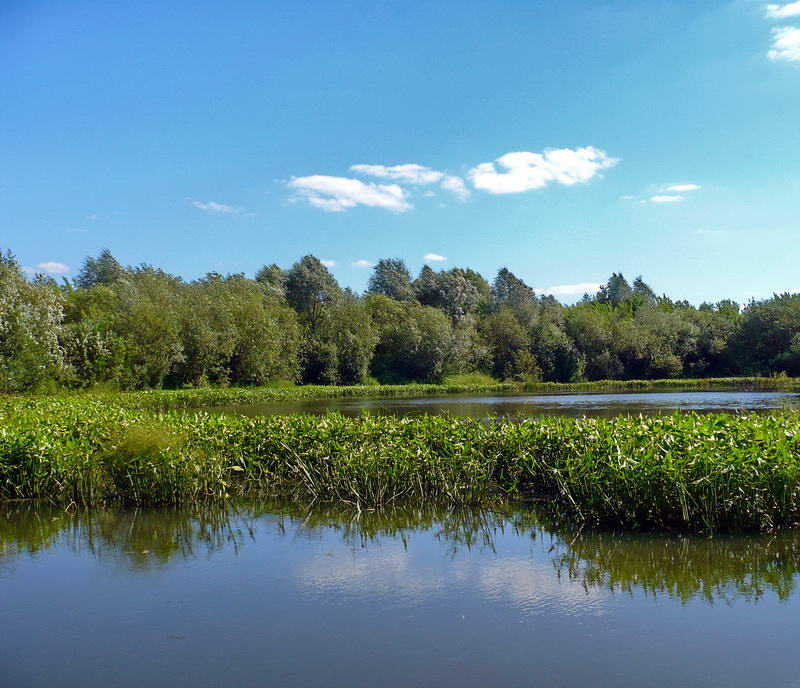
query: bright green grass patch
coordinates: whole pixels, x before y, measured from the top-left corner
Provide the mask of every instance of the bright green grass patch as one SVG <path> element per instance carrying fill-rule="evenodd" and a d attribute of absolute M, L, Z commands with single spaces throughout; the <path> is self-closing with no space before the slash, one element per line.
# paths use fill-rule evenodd
<path fill-rule="evenodd" d="M 492 423 L 446 417 L 358 417 L 297 415 L 250 418 L 175 411 L 159 413 L 131 408 L 131 402 L 146 395 L 121 395 L 107 398 L 80 397 L 0 400 L 0 499 L 45 498 L 82 504 L 129 502 L 138 504 L 171 503 L 262 493 L 370 506 L 407 500 L 485 503 L 505 496 L 546 498 L 572 517 L 608 525 L 697 529 L 767 529 L 795 525 L 800 519 L 800 413 L 767 415 L 677 414 L 669 416 L 602 419 L 544 418 L 517 423 Z"/>
<path fill-rule="evenodd" d="M 450 386 L 485 386 L 490 387 L 502 383 L 490 376 L 483 373 L 467 373 L 463 374 L 447 376 L 444 380 L 444 384 Z"/>

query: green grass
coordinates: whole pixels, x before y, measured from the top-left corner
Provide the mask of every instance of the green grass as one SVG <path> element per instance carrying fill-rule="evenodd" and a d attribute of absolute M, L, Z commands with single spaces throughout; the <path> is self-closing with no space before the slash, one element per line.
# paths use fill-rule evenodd
<path fill-rule="evenodd" d="M 338 414 L 255 417 L 209 415 L 200 411 L 151 411 L 175 400 L 190 407 L 241 390 L 194 390 L 181 392 L 39 398 L 5 398 L 0 401 L 0 499 L 45 498 L 79 504 L 119 503 L 164 504 L 259 493 L 371 506 L 408 500 L 479 504 L 507 497 L 547 499 L 565 514 L 587 522 L 630 528 L 731 529 L 769 529 L 796 525 L 800 519 L 800 413 L 767 415 L 683 414 L 647 418 L 575 419 L 552 417 L 517 423 L 493 423 L 445 417 L 344 417 Z M 275 393 L 357 394 L 358 388 L 298 388 Z"/>

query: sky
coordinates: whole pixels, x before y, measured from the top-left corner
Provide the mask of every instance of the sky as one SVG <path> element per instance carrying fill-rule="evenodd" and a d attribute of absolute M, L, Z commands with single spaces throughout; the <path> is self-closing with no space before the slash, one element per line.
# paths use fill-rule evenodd
<path fill-rule="evenodd" d="M 381 257 L 402 257 L 414 274 L 426 263 L 437 269 L 471 266 L 491 280 L 504 265 L 536 289 L 570 302 L 615 272 L 642 276 L 658 292 L 697 303 L 732 298 L 741 302 L 800 287 L 800 2 L 772 4 L 750 0 L 514 0 L 373 2 L 273 0 L 121 2 L 2 0 L 0 9 L 0 249 L 11 249 L 28 271 L 73 278 L 85 257 L 108 247 L 123 265 L 151 264 L 192 280 L 211 272 L 253 274 L 264 263 L 288 267 L 306 253 L 322 258 L 342 285 L 364 290 L 373 264 Z"/>

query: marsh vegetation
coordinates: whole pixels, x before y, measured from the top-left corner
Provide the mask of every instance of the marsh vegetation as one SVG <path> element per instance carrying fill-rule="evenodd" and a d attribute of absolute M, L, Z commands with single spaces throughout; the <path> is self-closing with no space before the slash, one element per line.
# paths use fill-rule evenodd
<path fill-rule="evenodd" d="M 800 413 L 697 414 L 688 412 L 656 417 L 624 416 L 608 419 L 549 417 L 515 423 L 488 422 L 445 416 L 396 417 L 367 415 L 350 419 L 339 414 L 256 417 L 210 414 L 197 410 L 159 410 L 172 405 L 177 407 L 205 392 L 190 391 L 67 397 L 7 398 L 0 403 L 0 496 L 5 499 L 46 498 L 79 504 L 126 503 L 174 503 L 260 493 L 348 503 L 361 508 L 407 500 L 484 504 L 510 497 L 544 499 L 581 521 L 637 528 L 722 529 L 772 529 L 796 524 L 800 511 Z M 305 394 L 341 394 L 343 389 L 301 388 Z M 268 393 L 286 397 L 291 391 L 273 389 Z M 210 404 L 226 391 L 213 391 Z"/>

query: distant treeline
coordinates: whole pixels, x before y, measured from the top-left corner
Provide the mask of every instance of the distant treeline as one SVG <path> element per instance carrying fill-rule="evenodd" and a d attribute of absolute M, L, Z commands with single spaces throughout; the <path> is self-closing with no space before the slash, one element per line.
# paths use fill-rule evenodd
<path fill-rule="evenodd" d="M 116 387 L 127 389 L 216 385 L 254 385 L 279 381 L 343 385 L 364 383 L 439 382 L 451 374 L 482 373 L 506 381 L 565 381 L 788 374 L 800 376 L 800 295 L 787 293 L 743 307 L 731 300 L 698 306 L 657 295 L 639 276 L 631 284 L 620 274 L 613 274 L 596 294 L 587 294 L 574 306 L 564 306 L 551 296 L 542 296 L 504 267 L 491 283 L 472 269 L 433 270 L 426 265 L 414 280 L 402 259 L 379 260 L 363 296 L 341 288 L 326 267 L 314 256 L 305 256 L 286 271 L 275 264 L 261 268 L 254 277 L 213 273 L 190 283 L 151 266 L 124 267 L 105 249 L 98 256 L 87 258 L 73 283 L 38 275 L 28 280 L 11 252 L 0 253 L 0 391 L 47 391 L 61 388 Z"/>

